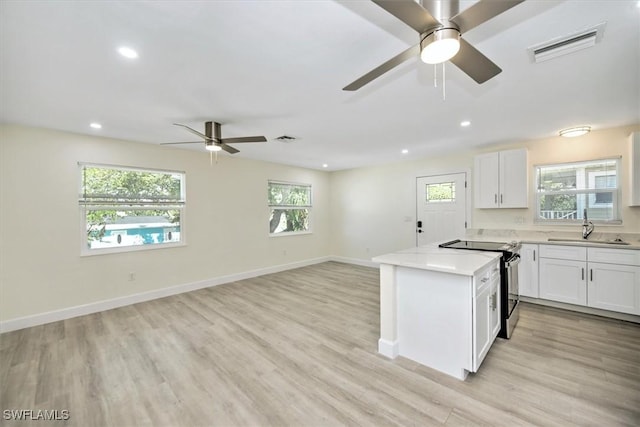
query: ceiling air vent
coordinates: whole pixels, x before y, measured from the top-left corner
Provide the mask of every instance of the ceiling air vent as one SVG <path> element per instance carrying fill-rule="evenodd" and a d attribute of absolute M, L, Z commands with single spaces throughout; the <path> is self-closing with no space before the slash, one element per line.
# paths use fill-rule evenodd
<path fill-rule="evenodd" d="M 283 136 L 276 137 L 275 140 L 286 143 L 294 141 L 298 139 L 297 137 L 288 135 L 281 135 Z"/>
<path fill-rule="evenodd" d="M 527 49 L 532 62 L 536 63 L 545 61 L 569 54 L 570 53 L 585 49 L 593 46 L 601 41 L 606 23 L 604 22 L 586 29 L 582 31 L 548 41 L 544 43 Z"/>

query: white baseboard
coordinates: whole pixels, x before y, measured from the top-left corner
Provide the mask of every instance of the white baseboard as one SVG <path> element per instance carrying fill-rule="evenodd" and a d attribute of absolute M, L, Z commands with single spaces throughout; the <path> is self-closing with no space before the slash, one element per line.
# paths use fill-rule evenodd
<path fill-rule="evenodd" d="M 350 264 L 358 265 L 367 267 L 378 268 L 379 264 L 369 260 L 365 260 L 356 258 L 352 258 L 339 256 L 332 256 L 329 258 L 333 261 Z"/>
<path fill-rule="evenodd" d="M 397 357 L 399 353 L 399 344 L 397 340 L 392 342 L 384 339 L 380 338 L 378 342 L 378 353 L 389 358 L 393 359 Z"/>
<path fill-rule="evenodd" d="M 6 320 L 0 322 L 0 333 L 8 332 L 58 321 L 103 311 L 178 294 L 218 285 L 298 268 L 330 261 L 335 259 L 327 256 L 292 263 L 273 266 L 217 277 L 210 279 L 139 293 L 62 309 Z"/>
<path fill-rule="evenodd" d="M 583 306 L 569 304 L 547 300 L 528 297 L 520 296 L 521 301 L 550 307 L 557 308 L 588 314 L 596 315 L 604 317 L 636 323 L 640 323 L 640 316 L 636 315 L 616 312 Z"/>

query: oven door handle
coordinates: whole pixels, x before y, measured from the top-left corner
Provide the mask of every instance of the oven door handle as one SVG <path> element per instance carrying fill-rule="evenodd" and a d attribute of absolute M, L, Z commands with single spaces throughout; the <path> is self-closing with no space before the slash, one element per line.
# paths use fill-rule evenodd
<path fill-rule="evenodd" d="M 516 253 L 515 253 L 507 260 L 506 265 L 506 267 L 509 268 L 516 265 L 520 263 L 521 259 L 520 255 Z"/>

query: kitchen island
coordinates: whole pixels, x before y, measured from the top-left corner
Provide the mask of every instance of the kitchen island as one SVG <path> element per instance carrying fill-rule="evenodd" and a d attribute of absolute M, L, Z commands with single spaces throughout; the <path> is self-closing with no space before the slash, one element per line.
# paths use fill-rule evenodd
<path fill-rule="evenodd" d="M 471 372 L 476 372 L 500 330 L 500 274 L 499 261 L 501 254 L 496 252 L 480 252 L 440 248 L 436 246 L 421 246 L 375 257 L 373 261 L 380 264 L 380 312 L 381 334 L 378 345 L 379 353 L 390 358 L 400 355 L 462 380 Z"/>

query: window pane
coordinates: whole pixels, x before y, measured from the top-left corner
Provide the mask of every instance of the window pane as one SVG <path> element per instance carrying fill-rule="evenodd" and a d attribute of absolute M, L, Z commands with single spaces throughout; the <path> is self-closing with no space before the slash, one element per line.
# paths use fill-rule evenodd
<path fill-rule="evenodd" d="M 151 245 L 174 242 L 180 242 L 180 210 L 132 210 L 128 211 L 106 210 L 96 210 L 86 209 L 87 245 L 89 249 L 121 247 L 144 245 Z"/>
<path fill-rule="evenodd" d="M 556 220 L 579 219 L 577 208 L 578 197 L 583 195 L 571 194 L 573 195 L 541 195 L 539 198 L 539 219 Z"/>
<path fill-rule="evenodd" d="M 455 202 L 455 182 L 447 182 L 443 183 L 427 184 L 426 187 L 426 203 L 437 202 Z"/>
<path fill-rule="evenodd" d="M 268 184 L 268 201 L 270 206 L 311 206 L 311 185 L 282 183 L 270 181 Z"/>
<path fill-rule="evenodd" d="M 596 161 L 578 162 L 570 164 L 537 166 L 538 219 L 543 221 L 547 220 L 556 221 L 578 221 L 584 219 L 585 211 L 589 220 L 614 221 L 620 221 L 618 202 L 619 196 L 618 168 L 620 159 L 609 159 Z"/>
<path fill-rule="evenodd" d="M 146 204 L 171 203 L 180 202 L 182 198 L 182 173 L 177 173 L 122 169 L 108 167 L 87 165 L 82 168 L 82 198 L 85 203 L 133 204 L 137 205 Z"/>
<path fill-rule="evenodd" d="M 309 209 L 271 209 L 269 222 L 270 228 L 270 233 L 274 234 L 290 232 L 294 232 L 309 231 Z"/>

